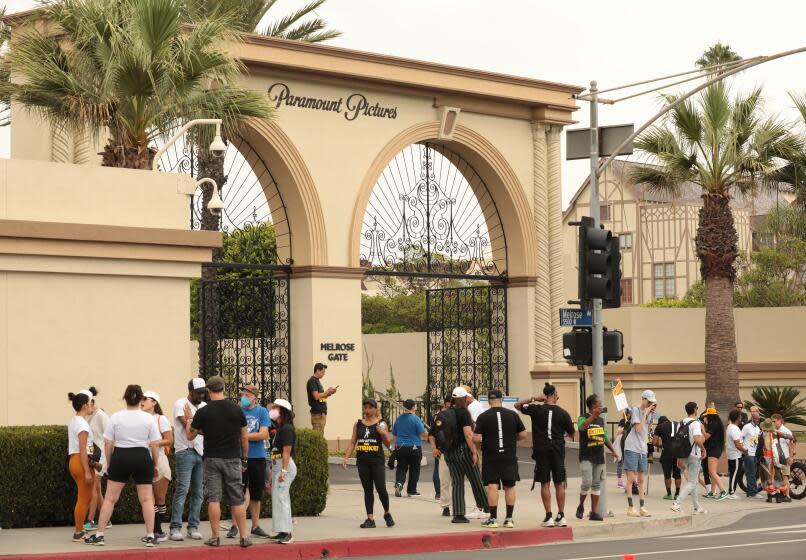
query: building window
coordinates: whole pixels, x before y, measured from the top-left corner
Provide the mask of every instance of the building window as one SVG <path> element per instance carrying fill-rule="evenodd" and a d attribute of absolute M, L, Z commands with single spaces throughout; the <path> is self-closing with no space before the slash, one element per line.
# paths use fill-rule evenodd
<path fill-rule="evenodd" d="M 621 250 L 632 249 L 633 245 L 633 240 L 632 233 L 622 233 L 618 235 L 619 241 L 619 246 Z"/>
<path fill-rule="evenodd" d="M 600 204 L 600 221 L 611 221 L 611 204 Z"/>
<path fill-rule="evenodd" d="M 654 295 L 655 299 L 670 299 L 676 297 L 675 263 L 656 263 L 654 266 Z"/>
<path fill-rule="evenodd" d="M 629 305 L 633 304 L 633 279 L 629 278 L 628 279 L 622 278 L 621 281 L 621 305 Z"/>

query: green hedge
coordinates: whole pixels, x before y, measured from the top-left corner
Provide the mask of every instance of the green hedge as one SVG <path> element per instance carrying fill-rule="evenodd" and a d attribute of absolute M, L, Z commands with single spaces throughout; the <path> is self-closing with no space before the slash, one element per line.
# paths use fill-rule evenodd
<path fill-rule="evenodd" d="M 0 427 L 0 514 L 0 526 L 7 528 L 57 526 L 71 526 L 76 495 L 75 485 L 68 471 L 67 442 L 67 430 L 65 426 Z M 298 475 L 291 489 L 293 515 L 298 516 L 316 516 L 325 509 L 328 487 L 327 445 L 320 433 L 308 429 L 297 429 L 297 445 L 294 458 L 298 468 Z M 117 524 L 142 522 L 141 509 L 131 482 L 124 491 L 115 509 L 112 521 Z M 271 496 L 267 493 L 263 499 L 262 517 L 269 517 L 271 513 Z M 174 484 L 172 480 L 168 494 L 169 516 Z M 172 452 L 169 458 L 174 474 L 174 457 Z M 206 508 L 202 507 L 202 517 L 206 520 Z"/>

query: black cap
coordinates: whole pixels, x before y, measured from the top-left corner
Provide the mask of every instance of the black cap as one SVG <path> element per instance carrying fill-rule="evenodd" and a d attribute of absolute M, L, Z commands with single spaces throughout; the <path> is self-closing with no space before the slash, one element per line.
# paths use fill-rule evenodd
<path fill-rule="evenodd" d="M 488 401 L 491 400 L 498 400 L 503 398 L 503 394 L 501 390 L 497 389 L 493 389 L 488 392 Z"/>
<path fill-rule="evenodd" d="M 543 394 L 546 396 L 550 396 L 555 394 L 556 392 L 556 387 L 555 387 L 549 383 L 545 383 L 545 385 L 543 389 Z"/>
<path fill-rule="evenodd" d="M 322 370 L 323 369 L 327 369 L 327 365 L 323 364 L 324 363 L 317 362 L 314 366 L 314 371 Z"/>
<path fill-rule="evenodd" d="M 412 399 L 406 399 L 403 403 L 403 407 L 407 410 L 412 410 L 416 407 L 416 402 Z"/>

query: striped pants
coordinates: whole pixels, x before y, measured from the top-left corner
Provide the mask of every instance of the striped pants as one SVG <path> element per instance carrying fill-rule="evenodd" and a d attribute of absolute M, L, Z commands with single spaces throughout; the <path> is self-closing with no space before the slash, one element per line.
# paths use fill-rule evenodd
<path fill-rule="evenodd" d="M 444 456 L 449 469 L 452 482 L 452 516 L 464 516 L 466 512 L 464 478 L 468 477 L 477 506 L 487 509 L 487 497 L 478 466 L 473 465 L 471 453 L 466 445 L 461 445 Z"/>

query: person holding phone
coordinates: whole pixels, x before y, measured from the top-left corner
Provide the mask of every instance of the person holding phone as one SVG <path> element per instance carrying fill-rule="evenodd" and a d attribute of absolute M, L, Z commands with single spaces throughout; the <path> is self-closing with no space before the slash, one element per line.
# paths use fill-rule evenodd
<path fill-rule="evenodd" d="M 641 407 L 631 407 L 630 421 L 632 428 L 625 439 L 624 456 L 624 466 L 627 476 L 627 499 L 628 503 L 627 516 L 632 517 L 648 517 L 652 515 L 645 509 L 644 490 L 644 476 L 647 471 L 648 463 L 648 437 L 654 418 L 657 402 L 656 394 L 650 390 L 642 392 Z M 639 511 L 634 510 L 633 495 L 633 484 L 637 481 L 639 500 Z"/>
<path fill-rule="evenodd" d="M 312 428 L 320 433 L 324 436 L 326 422 L 328 409 L 327 401 L 329 397 L 336 393 L 338 389 L 338 385 L 325 390 L 321 382 L 327 370 L 327 365 L 317 362 L 314 366 L 314 371 L 306 386 Z"/>

